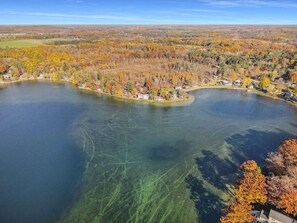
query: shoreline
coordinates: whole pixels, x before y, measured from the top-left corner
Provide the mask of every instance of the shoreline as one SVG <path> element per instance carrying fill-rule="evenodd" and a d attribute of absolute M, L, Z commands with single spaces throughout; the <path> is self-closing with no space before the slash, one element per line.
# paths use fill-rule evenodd
<path fill-rule="evenodd" d="M 250 93 L 265 97 L 267 97 L 275 100 L 279 100 L 290 104 L 296 107 L 297 107 L 297 103 L 291 102 L 293 101 L 286 100 L 284 99 L 271 94 L 262 92 L 254 89 L 246 89 L 241 87 L 231 86 L 224 86 L 210 85 L 207 85 L 203 86 L 195 86 L 188 89 L 183 90 L 188 93 L 191 92 L 200 90 L 205 89 L 220 89 L 233 90 L 237 90 L 246 91 L 246 93 Z"/>
<path fill-rule="evenodd" d="M 104 95 L 112 98 L 119 101 L 131 102 L 132 103 L 147 104 L 159 106 L 183 106 L 190 105 L 193 101 L 194 103 L 195 98 L 193 95 L 189 95 L 188 94 L 189 98 L 181 100 L 167 100 L 161 101 L 151 100 L 147 100 L 134 98 L 130 98 L 113 95 L 100 91 L 93 90 L 89 88 L 79 87 L 77 87 L 78 90 L 92 92 L 90 93 L 95 93 L 100 95 Z"/>
<path fill-rule="evenodd" d="M 6 87 L 6 85 L 21 83 L 26 82 L 38 82 L 43 83 L 41 82 L 48 83 L 57 84 L 61 83 L 64 84 L 68 84 L 75 88 L 76 90 L 83 91 L 91 93 L 94 93 L 98 95 L 104 95 L 119 101 L 122 101 L 141 104 L 146 104 L 164 107 L 169 106 L 173 106 L 171 107 L 178 106 L 185 106 L 189 105 L 195 101 L 195 97 L 192 95 L 188 95 L 188 98 L 179 100 L 167 100 L 161 101 L 151 100 L 147 100 L 135 98 L 130 98 L 113 95 L 101 91 L 90 89 L 91 88 L 81 87 L 77 86 L 66 80 L 52 81 L 53 80 L 43 79 L 36 79 L 38 80 L 30 79 L 25 79 L 21 80 L 16 80 L 3 82 L 0 82 L 0 89 Z"/>
<path fill-rule="evenodd" d="M 126 102 L 136 103 L 141 104 L 145 104 L 159 106 L 187 106 L 191 104 L 195 101 L 195 97 L 189 93 L 188 96 L 190 98 L 179 100 L 167 100 L 161 101 L 151 100 L 147 100 L 135 98 L 129 98 L 121 96 L 112 95 L 104 92 L 84 87 L 79 87 L 66 80 L 55 81 L 44 79 L 37 80 L 31 79 L 24 79 L 22 80 L 16 80 L 5 82 L 0 82 L 0 89 L 5 87 L 7 85 L 25 82 L 42 82 L 58 84 L 61 83 L 70 85 L 78 90 L 97 94 L 98 95 L 104 95 L 112 98 L 119 101 Z M 188 93 L 204 89 L 215 89 L 238 90 L 245 91 L 248 93 L 256 94 L 261 96 L 270 98 L 276 100 L 280 100 L 288 103 L 296 107 L 297 107 L 297 103 L 288 100 L 266 93 L 253 89 L 248 90 L 240 87 L 232 86 L 204 85 L 206 86 L 194 86 L 187 89 L 183 89 L 182 92 Z"/>

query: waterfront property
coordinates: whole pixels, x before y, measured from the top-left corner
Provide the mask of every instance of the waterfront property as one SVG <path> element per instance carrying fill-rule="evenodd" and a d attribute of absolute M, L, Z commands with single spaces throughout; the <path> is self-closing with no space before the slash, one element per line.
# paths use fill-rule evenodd
<path fill-rule="evenodd" d="M 149 96 L 150 98 L 149 94 L 138 94 L 138 99 L 145 100 L 149 100 Z"/>

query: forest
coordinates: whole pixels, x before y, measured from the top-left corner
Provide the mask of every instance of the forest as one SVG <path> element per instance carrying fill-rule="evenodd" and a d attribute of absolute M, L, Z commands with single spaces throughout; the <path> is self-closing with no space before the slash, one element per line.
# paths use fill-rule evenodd
<path fill-rule="evenodd" d="M 0 80 L 7 82 L 22 80 L 38 80 L 67 81 L 79 87 L 125 98 L 146 99 L 162 101 L 187 99 L 188 95 L 184 89 L 202 86 L 212 86 L 221 85 L 221 81 L 233 82 L 237 80 L 242 88 L 249 88 L 272 95 L 285 98 L 292 101 L 296 101 L 297 63 L 297 27 L 293 26 L 185 26 L 178 25 L 174 26 L 104 26 L 100 25 L 78 26 L 0 26 L 0 43 L 7 43 L 0 45 Z M 27 43 L 21 48 L 21 41 Z"/>

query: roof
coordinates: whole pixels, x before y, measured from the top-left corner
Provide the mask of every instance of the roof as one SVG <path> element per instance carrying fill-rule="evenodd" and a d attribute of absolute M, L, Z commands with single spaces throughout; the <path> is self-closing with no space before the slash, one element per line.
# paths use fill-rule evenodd
<path fill-rule="evenodd" d="M 281 213 L 274 210 L 270 210 L 269 217 L 270 218 L 272 218 L 279 221 L 283 223 L 297 223 L 297 221 L 296 221 L 293 219 Z"/>

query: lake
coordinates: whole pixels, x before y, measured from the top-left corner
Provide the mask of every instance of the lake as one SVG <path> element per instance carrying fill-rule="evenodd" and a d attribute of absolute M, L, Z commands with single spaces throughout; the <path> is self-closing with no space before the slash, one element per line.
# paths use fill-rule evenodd
<path fill-rule="evenodd" d="M 80 91 L 67 84 L 57 84 L 28 82 L 9 86 L 0 90 L 0 223 L 27 223 L 32 222 L 47 223 L 59 221 L 64 223 L 87 222 L 132 222 L 168 222 L 172 223 L 195 222 L 213 223 L 218 221 L 222 209 L 228 199 L 240 164 L 247 159 L 254 159 L 262 166 L 268 152 L 274 151 L 282 141 L 297 136 L 297 109 L 285 102 L 251 94 L 245 94 L 239 90 L 209 89 L 199 90 L 191 93 L 196 99 L 191 105 L 175 107 L 161 107 L 133 102 L 124 102 L 108 97 Z"/>

